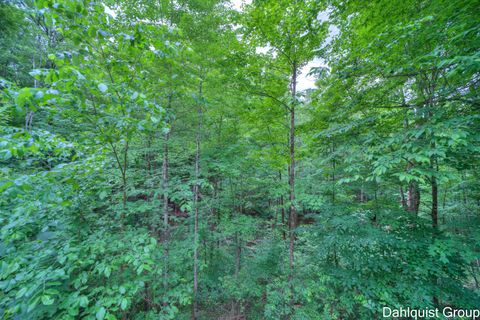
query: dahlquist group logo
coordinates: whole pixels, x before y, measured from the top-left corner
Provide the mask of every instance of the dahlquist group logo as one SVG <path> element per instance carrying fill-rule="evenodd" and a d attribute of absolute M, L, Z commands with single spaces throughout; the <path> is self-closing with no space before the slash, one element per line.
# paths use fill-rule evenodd
<path fill-rule="evenodd" d="M 435 308 L 413 309 L 408 307 L 406 308 L 398 308 L 383 307 L 383 314 L 382 314 L 384 318 L 390 318 L 409 317 L 414 319 L 431 318 L 439 318 L 441 315 L 450 319 L 462 318 L 466 318 L 475 320 L 480 319 L 480 309 L 457 309 L 450 307 L 445 307 L 442 309 Z"/>

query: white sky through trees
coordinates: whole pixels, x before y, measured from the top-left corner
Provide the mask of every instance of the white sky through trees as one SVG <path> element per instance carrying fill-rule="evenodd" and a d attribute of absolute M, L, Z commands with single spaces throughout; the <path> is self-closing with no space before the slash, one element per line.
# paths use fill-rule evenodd
<path fill-rule="evenodd" d="M 327 65 L 323 59 L 316 57 L 305 66 L 302 68 L 300 73 L 297 79 L 297 90 L 302 91 L 316 87 L 315 82 L 316 81 L 315 76 L 309 76 L 308 74 L 312 68 L 317 67 L 324 67 Z M 231 0 L 232 5 L 235 9 L 240 11 L 242 8 L 242 4 L 250 4 L 252 0 Z M 338 29 L 333 26 L 329 26 L 329 35 L 326 40 L 327 43 L 331 41 L 332 37 L 338 34 Z M 322 12 L 318 18 L 323 21 L 328 19 L 328 12 Z M 258 48 L 257 52 L 265 52 L 268 50 L 265 48 Z"/>
<path fill-rule="evenodd" d="M 320 58 L 315 58 L 300 70 L 301 71 L 297 79 L 297 90 L 302 91 L 309 89 L 315 88 L 315 82 L 316 80 L 314 76 L 309 76 L 308 74 L 312 68 L 317 67 L 322 67 L 326 66 L 325 61 Z M 231 0 L 233 8 L 240 11 L 242 8 L 242 4 L 250 4 L 252 0 Z M 330 42 L 331 38 L 337 34 L 338 34 L 338 29 L 330 25 L 329 30 L 329 35 L 326 41 Z M 115 11 L 105 5 L 106 12 L 114 17 L 116 16 Z M 328 19 L 328 14 L 325 12 L 323 12 L 319 15 L 319 19 L 324 20 Z M 266 52 L 268 48 L 258 48 L 257 52 Z"/>

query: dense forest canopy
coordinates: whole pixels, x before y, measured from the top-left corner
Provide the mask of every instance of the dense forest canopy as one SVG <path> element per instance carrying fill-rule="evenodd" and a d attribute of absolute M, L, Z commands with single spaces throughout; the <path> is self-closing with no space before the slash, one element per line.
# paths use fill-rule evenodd
<path fill-rule="evenodd" d="M 480 1 L 474 0 L 255 0 L 251 1 L 201 0 L 46 0 L 2 1 L 0 5 L 0 313 L 1 319 L 383 319 L 386 309 L 475 310 L 480 307 Z M 306 73 L 315 79 L 315 87 L 305 89 Z"/>

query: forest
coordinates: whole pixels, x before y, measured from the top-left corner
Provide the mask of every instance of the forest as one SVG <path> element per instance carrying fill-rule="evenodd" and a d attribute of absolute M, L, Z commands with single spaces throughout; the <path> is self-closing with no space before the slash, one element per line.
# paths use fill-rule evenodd
<path fill-rule="evenodd" d="M 114 320 L 190 319 L 195 320 L 275 320 L 478 319 L 480 310 L 480 0 L 0 0 L 0 318 L 7 320 L 69 319 Z"/>

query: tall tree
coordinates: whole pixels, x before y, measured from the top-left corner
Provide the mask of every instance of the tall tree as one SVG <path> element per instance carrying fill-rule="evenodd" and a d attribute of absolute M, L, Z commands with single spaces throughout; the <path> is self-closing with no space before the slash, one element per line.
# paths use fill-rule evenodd
<path fill-rule="evenodd" d="M 297 79 L 300 71 L 315 55 L 315 51 L 319 49 L 326 35 L 326 26 L 317 17 L 324 8 L 316 1 L 263 1 L 254 3 L 246 8 L 246 23 L 249 28 L 248 33 L 251 37 L 254 45 L 265 46 L 276 54 L 280 68 L 288 74 L 290 79 L 289 88 L 290 94 L 289 98 L 281 97 L 273 97 L 277 100 L 283 101 L 289 115 L 289 136 L 288 140 L 289 150 L 289 165 L 288 169 L 289 197 L 289 258 L 290 272 L 289 279 L 292 303 L 294 303 L 295 297 L 293 291 L 295 232 L 297 221 L 295 194 L 295 179 L 296 169 L 295 144 L 296 140 L 295 133 L 295 122 L 296 110 L 299 105 L 299 99 L 297 91 Z M 268 93 L 263 93 L 268 96 L 273 96 Z"/>

